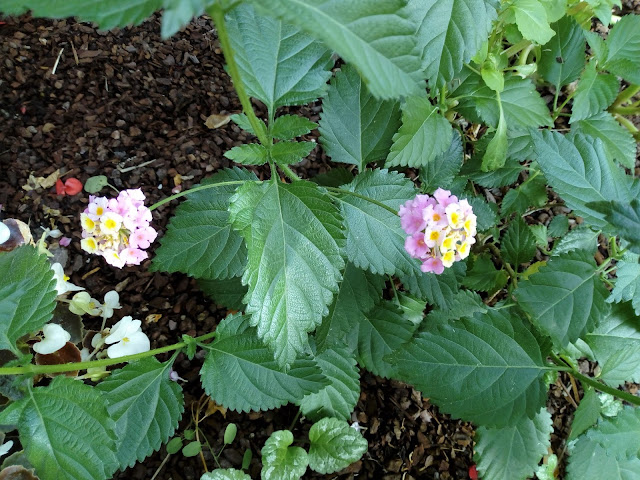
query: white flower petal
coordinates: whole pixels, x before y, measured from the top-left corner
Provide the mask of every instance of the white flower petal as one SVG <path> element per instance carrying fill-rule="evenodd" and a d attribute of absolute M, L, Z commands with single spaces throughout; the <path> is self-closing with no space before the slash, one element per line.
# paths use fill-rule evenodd
<path fill-rule="evenodd" d="M 133 334 L 140 329 L 141 324 L 141 320 L 132 320 L 132 316 L 125 316 L 111 328 L 111 334 L 105 338 L 105 343 L 112 344 L 121 341 L 124 337 L 129 337 Z"/>
<path fill-rule="evenodd" d="M 55 352 L 62 348 L 70 338 L 70 334 L 63 329 L 60 325 L 54 324 L 47 324 L 42 329 L 44 337 L 41 341 L 33 345 L 33 350 L 40 354 L 50 354 Z"/>
<path fill-rule="evenodd" d="M 14 443 L 15 442 L 11 441 L 11 440 L 1 445 L 0 446 L 0 456 L 2 456 L 6 454 L 12 447 Z"/>
<path fill-rule="evenodd" d="M 9 228 L 4 223 L 0 222 L 0 244 L 2 244 L 6 242 L 10 237 L 11 236 L 11 232 Z"/>
<path fill-rule="evenodd" d="M 111 358 L 116 358 L 139 353 L 145 352 L 150 350 L 150 342 L 147 336 L 141 331 L 136 331 L 133 335 L 124 338 L 119 342 L 110 346 L 107 350 L 107 355 Z"/>

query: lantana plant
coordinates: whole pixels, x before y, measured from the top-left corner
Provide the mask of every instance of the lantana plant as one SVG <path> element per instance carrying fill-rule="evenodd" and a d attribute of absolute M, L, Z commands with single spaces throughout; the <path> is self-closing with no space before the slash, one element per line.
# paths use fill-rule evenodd
<path fill-rule="evenodd" d="M 629 382 L 640 382 L 640 183 L 635 176 L 639 133 L 630 116 L 640 114 L 640 15 L 611 16 L 619 1 L 467 0 L 381 0 L 360 2 L 327 0 L 221 0 L 198 2 L 164 1 L 162 35 L 171 36 L 191 17 L 207 12 L 213 24 L 243 111 L 231 119 L 253 139 L 224 153 L 233 165 L 147 208 L 138 185 L 110 199 L 91 196 L 80 220 L 83 250 L 100 255 L 114 268 L 140 264 L 156 236 L 151 213 L 182 197 L 153 257 L 151 269 L 188 274 L 215 303 L 237 312 L 222 320 L 214 331 L 152 350 L 139 321 L 128 316 L 94 334 L 81 362 L 35 364 L 32 350 L 57 348 L 68 336 L 49 323 L 59 293 L 74 291 L 36 250 L 28 245 L 1 254 L 0 346 L 15 356 L 0 372 L 16 380 L 2 392 L 12 401 L 0 413 L 0 426 L 17 432 L 26 459 L 42 479 L 105 479 L 147 457 L 173 436 L 184 409 L 182 388 L 171 366 L 181 351 L 192 359 L 199 347 L 205 355 L 200 377 L 204 391 L 218 406 L 237 411 L 269 410 L 292 402 L 312 425 L 301 448 L 289 429 L 274 431 L 261 449 L 262 480 L 297 480 L 309 470 L 332 475 L 359 459 L 367 449 L 366 434 L 350 426 L 360 396 L 359 370 L 410 383 L 443 412 L 475 423 L 473 475 L 492 480 L 554 477 L 558 464 L 567 480 L 634 479 L 640 469 L 640 401 Z M 57 17 L 73 13 L 106 29 L 140 21 L 161 5 L 143 1 L 124 9 L 119 1 L 89 7 L 79 0 L 0 4 L 5 13 Z M 547 406 L 549 386 L 566 380 L 572 384 L 572 401 L 577 406 L 568 435 L 552 445 L 553 417 Z M 72 311 L 109 320 L 119 300 L 98 301 L 82 290 L 67 300 Z M 335 164 L 329 173 L 301 179 L 295 167 L 319 147 Z M 202 453 L 202 480 L 248 479 L 247 464 L 215 470 Z M 283 108 L 319 101 L 322 111 L 318 125 Z M 198 455 L 203 445 L 191 438 L 185 455 Z M 590 29 L 596 20 L 609 30 L 606 37 Z M 253 111 L 252 98 L 265 106 L 264 119 Z M 36 384 L 34 378 L 67 372 L 46 383 Z M 181 447 L 184 434 L 168 443 L 167 450 Z M 169 352 L 173 355 L 161 363 L 154 356 Z M 587 372 L 579 365 L 586 358 L 592 368 Z"/>

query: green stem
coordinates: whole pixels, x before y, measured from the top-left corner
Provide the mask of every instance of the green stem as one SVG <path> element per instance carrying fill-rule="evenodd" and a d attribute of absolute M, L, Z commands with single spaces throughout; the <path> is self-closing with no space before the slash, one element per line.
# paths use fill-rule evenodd
<path fill-rule="evenodd" d="M 640 141 L 640 132 L 636 126 L 628 119 L 616 113 L 615 117 L 619 123 L 629 130 L 635 139 L 636 141 Z"/>
<path fill-rule="evenodd" d="M 180 349 L 188 345 L 184 342 L 178 343 L 136 354 L 115 358 L 110 358 L 98 360 L 70 363 L 55 365 L 37 365 L 33 364 L 17 367 L 0 367 L 0 375 L 43 374 L 47 374 L 60 373 L 79 370 L 84 370 L 90 368 L 105 367 L 136 360 Z M 196 341 L 203 341 L 214 337 L 216 332 L 212 332 L 195 338 Z"/>
<path fill-rule="evenodd" d="M 627 392 L 622 391 L 604 384 L 591 377 L 582 374 L 575 368 L 570 367 L 570 368 L 567 372 L 584 383 L 602 392 L 610 394 L 635 405 L 640 405 L 640 398 Z M 552 352 L 551 356 L 554 362 L 559 366 L 567 365 L 568 362 Z"/>
<path fill-rule="evenodd" d="M 553 114 L 552 117 L 554 121 L 560 116 L 563 109 L 567 104 L 574 96 L 577 90 L 575 90 L 569 94 L 566 98 L 564 102 L 561 104 L 559 108 L 555 109 Z"/>
<path fill-rule="evenodd" d="M 501 54 L 507 56 L 505 57 L 510 57 L 514 55 L 524 49 L 530 46 L 531 46 L 531 41 L 524 39 L 504 50 Z"/>
<path fill-rule="evenodd" d="M 535 45 L 534 45 L 529 42 L 529 45 L 524 49 L 522 53 L 519 57 L 518 60 L 517 65 L 521 66 L 526 64 L 529 56 L 531 52 L 535 47 Z"/>
<path fill-rule="evenodd" d="M 333 187 L 323 187 L 327 190 L 331 192 L 335 192 L 341 194 L 350 195 L 362 199 L 380 207 L 394 214 L 394 215 L 398 215 L 398 211 L 388 206 L 383 203 L 369 197 L 347 190 L 339 188 Z"/>
<path fill-rule="evenodd" d="M 517 274 L 509 263 L 503 260 L 502 260 L 500 251 L 493 243 L 487 243 L 483 245 L 490 250 L 498 258 L 500 258 L 512 281 L 513 286 L 517 288 Z"/>
<path fill-rule="evenodd" d="M 220 4 L 216 2 L 206 11 L 212 18 L 217 29 L 218 36 L 225 59 L 227 63 L 228 72 L 240 101 L 244 112 L 248 119 L 261 144 L 269 146 L 271 143 L 253 109 L 250 99 L 244 87 L 234 55 L 224 17 L 224 10 Z"/>
<path fill-rule="evenodd" d="M 613 114 L 626 115 L 624 116 L 640 115 L 640 107 L 630 106 L 626 107 L 620 106 L 616 106 L 618 107 L 613 107 L 609 108 L 609 112 Z"/>
<path fill-rule="evenodd" d="M 278 164 L 278 166 L 287 177 L 293 182 L 301 180 L 299 176 L 287 165 L 284 165 Z"/>
<path fill-rule="evenodd" d="M 582 374 L 574 370 L 569 373 L 582 382 L 589 385 L 598 390 L 611 395 L 615 396 L 636 406 L 640 406 L 640 398 L 627 392 L 625 392 L 609 386 L 598 381 L 591 377 Z"/>
<path fill-rule="evenodd" d="M 632 84 L 627 87 L 618 94 L 612 105 L 612 109 L 620 106 L 631 99 L 635 95 L 640 91 L 640 85 L 636 85 Z"/>
<path fill-rule="evenodd" d="M 192 193 L 203 190 L 216 187 L 232 185 L 236 185 L 243 184 L 249 180 L 241 180 L 239 181 L 229 181 L 210 184 L 206 185 L 202 185 L 197 187 L 192 188 L 168 197 L 156 203 L 149 207 L 149 210 L 153 211 L 159 207 L 173 200 Z M 260 181 L 255 181 L 253 182 L 257 183 Z"/>

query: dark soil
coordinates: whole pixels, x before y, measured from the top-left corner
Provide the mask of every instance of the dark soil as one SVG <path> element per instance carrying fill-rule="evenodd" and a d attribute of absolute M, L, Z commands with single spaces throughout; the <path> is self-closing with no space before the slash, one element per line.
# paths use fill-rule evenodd
<path fill-rule="evenodd" d="M 73 240 L 69 247 L 60 249 L 72 282 L 83 286 L 98 300 L 115 287 L 123 307 L 110 322 L 127 315 L 143 320 L 143 328 L 152 340 L 152 348 L 180 341 L 182 333 L 195 336 L 210 332 L 228 312 L 211 303 L 198 289 L 195 281 L 185 276 L 149 272 L 150 260 L 141 266 L 115 270 L 98 257 L 85 254 L 80 248 L 79 214 L 88 201 L 88 195 L 58 196 L 53 188 L 25 190 L 30 175 L 43 178 L 59 169 L 62 178 L 75 177 L 84 182 L 93 175 L 105 175 L 117 189 L 142 187 L 151 204 L 170 195 L 178 184 L 185 189 L 230 163 L 221 154 L 248 139 L 232 122 L 213 130 L 203 125 L 209 115 L 239 113 L 240 105 L 223 67 L 223 61 L 211 22 L 201 17 L 169 41 L 161 41 L 159 20 L 156 16 L 138 27 L 105 32 L 72 20 L 51 21 L 21 17 L 0 22 L 0 218 L 15 218 L 28 222 L 38 237 L 42 227 L 56 227 Z M 352 417 L 362 426 L 370 447 L 363 459 L 339 474 L 325 476 L 308 472 L 305 478 L 430 479 L 465 479 L 473 462 L 473 430 L 470 424 L 448 418 L 408 385 L 362 373 L 360 400 Z M 220 450 L 225 427 L 230 421 L 238 425 L 237 439 L 220 455 L 219 466 L 240 468 L 245 449 L 252 449 L 251 477 L 259 479 L 259 451 L 272 431 L 289 428 L 297 415 L 295 406 L 272 411 L 246 414 L 216 412 L 199 425 L 216 453 Z M 179 431 L 192 427 L 197 405 L 203 394 L 198 375 L 203 360 L 198 356 L 192 361 L 180 355 L 174 367 L 185 382 L 186 409 Z M 566 388 L 554 388 L 549 405 L 554 414 L 556 433 L 553 448 L 560 457 L 574 408 L 566 398 L 571 387 L 565 378 Z M 156 479 L 198 479 L 205 470 L 202 457 L 169 456 Z M 114 478 L 150 479 L 166 457 L 165 448 Z M 331 165 L 318 147 L 296 170 L 305 177 L 331 169 Z M 162 232 L 178 201 L 154 211 L 154 226 Z M 303 419 L 293 425 L 294 436 L 302 439 L 311 424 Z M 318 105 L 301 106 L 299 112 L 317 121 Z M 209 453 L 203 455 L 209 471 L 217 467 Z M 97 326 L 86 320 L 87 327 Z"/>

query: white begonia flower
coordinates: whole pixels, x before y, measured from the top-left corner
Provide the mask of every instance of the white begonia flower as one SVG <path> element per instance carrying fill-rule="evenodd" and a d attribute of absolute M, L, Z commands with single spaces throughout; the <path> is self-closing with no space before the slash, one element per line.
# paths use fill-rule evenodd
<path fill-rule="evenodd" d="M 5 455 L 12 447 L 14 443 L 12 440 L 9 441 L 1 445 L 0 446 L 0 457 Z"/>
<path fill-rule="evenodd" d="M 50 354 L 55 352 L 62 348 L 71 338 L 70 334 L 63 329 L 60 325 L 54 324 L 47 324 L 42 329 L 44 337 L 41 341 L 33 345 L 33 350 L 40 354 Z"/>
<path fill-rule="evenodd" d="M 55 263 L 51 265 L 51 268 L 54 273 L 54 277 L 56 281 L 56 289 L 59 295 L 65 294 L 70 291 L 80 291 L 85 289 L 69 282 L 68 283 L 69 277 L 65 275 L 62 265 L 59 263 Z"/>
<path fill-rule="evenodd" d="M 115 309 L 119 309 L 123 307 L 119 303 L 119 294 L 115 290 L 111 290 L 105 294 L 104 298 L 104 302 L 102 308 L 102 316 L 104 319 L 108 319 L 112 317 Z"/>
<path fill-rule="evenodd" d="M 11 232 L 8 226 L 1 222 L 0 223 L 0 244 L 2 244 L 9 240 L 10 236 L 11 236 Z"/>
<path fill-rule="evenodd" d="M 73 313 L 79 315 L 84 315 L 85 313 L 94 316 L 100 315 L 101 309 L 101 304 L 95 299 L 91 298 L 87 292 L 80 292 L 75 294 L 70 302 L 69 306 L 69 310 Z"/>
<path fill-rule="evenodd" d="M 141 320 L 133 320 L 131 316 L 124 317 L 112 327 L 110 335 L 105 338 L 105 343 L 111 345 L 107 350 L 107 354 L 109 358 L 116 358 L 128 355 L 145 352 L 150 350 L 150 342 L 147 336 L 140 330 Z"/>

